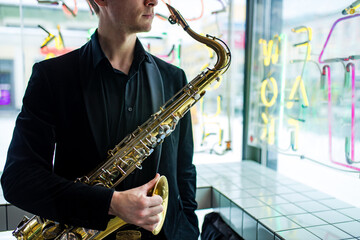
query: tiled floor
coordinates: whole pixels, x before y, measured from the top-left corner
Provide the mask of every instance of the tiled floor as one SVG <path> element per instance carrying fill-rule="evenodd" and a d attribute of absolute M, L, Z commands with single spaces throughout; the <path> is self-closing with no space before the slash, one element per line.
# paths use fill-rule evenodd
<path fill-rule="evenodd" d="M 198 177 L 198 187 L 212 187 L 212 206 L 215 210 L 220 212 L 225 221 L 236 231 L 247 240 L 288 239 L 292 240 L 327 239 L 360 239 L 360 209 L 332 197 L 308 186 L 301 184 L 253 161 L 244 161 L 240 163 L 229 163 L 197 165 Z"/>
<path fill-rule="evenodd" d="M 297 240 L 326 239 L 360 239 L 360 209 L 350 205 L 321 192 L 283 176 L 272 170 L 252 161 L 245 161 L 241 162 L 234 162 L 197 165 L 198 177 L 198 195 L 203 195 L 202 207 L 219 211 L 224 220 L 228 224 L 240 235 L 246 240 L 278 240 L 282 239 Z M 0 216 L 8 219 L 0 222 L 0 227 L 5 230 L 14 228 L 25 213 L 14 207 L 7 205 L 0 193 Z M 0 240 L 9 236 L 10 232 L 0 232 Z M 2 227 L 1 222 L 7 223 Z"/>

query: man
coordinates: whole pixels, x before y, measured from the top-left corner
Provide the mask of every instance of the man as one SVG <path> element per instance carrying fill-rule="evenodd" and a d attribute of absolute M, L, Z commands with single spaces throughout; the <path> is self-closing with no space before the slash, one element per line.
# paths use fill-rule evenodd
<path fill-rule="evenodd" d="M 99 18 L 99 27 L 89 42 L 79 49 L 62 56 L 35 64 L 23 101 L 23 107 L 17 119 L 4 170 L 1 181 L 5 198 L 11 203 L 36 215 L 62 223 L 94 229 L 105 230 L 111 215 L 116 215 L 128 223 L 140 227 L 142 239 L 197 239 L 199 234 L 197 218 L 195 212 L 196 170 L 192 163 L 193 145 L 190 115 L 186 114 L 177 125 L 176 129 L 142 164 L 143 170 L 138 169 L 128 176 L 115 190 L 97 186 L 89 186 L 74 180 L 89 173 L 106 159 L 108 151 L 145 121 L 186 84 L 185 72 L 174 66 L 170 65 L 146 52 L 137 38 L 136 33 L 150 30 L 157 0 L 94 0 L 90 1 Z M 159 174 L 167 177 L 169 184 L 169 202 L 165 222 L 160 233 L 154 237 L 150 232 L 156 227 L 159 221 L 158 213 L 163 210 L 160 196 L 148 197 L 147 193 L 159 178 Z"/>

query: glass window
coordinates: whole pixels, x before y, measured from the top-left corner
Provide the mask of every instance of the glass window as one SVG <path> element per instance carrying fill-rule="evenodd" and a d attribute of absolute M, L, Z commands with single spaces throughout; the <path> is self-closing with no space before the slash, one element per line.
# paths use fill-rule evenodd
<path fill-rule="evenodd" d="M 358 12 L 359 5 L 354 4 L 353 9 L 349 7 L 354 1 L 319 0 L 321 1 L 257 0 L 254 6 L 254 28 L 252 38 L 251 88 L 248 144 L 276 154 L 278 171 L 355 205 L 360 205 L 353 200 L 360 196 L 353 190 L 359 187 L 358 175 L 360 168 L 360 113 L 359 83 L 357 75 L 360 69 L 359 58 L 360 49 L 358 43 L 360 32 L 359 28 L 360 18 Z"/>
<path fill-rule="evenodd" d="M 10 142 L 16 117 L 22 105 L 22 98 L 32 71 L 33 64 L 40 61 L 61 55 L 82 46 L 87 41 L 97 26 L 97 16 L 92 13 L 86 1 L 70 0 L 63 1 L 23 0 L 0 0 L 0 130 L 1 134 L 0 165 L 1 170 L 5 162 L 7 149 Z M 192 110 L 194 128 L 195 150 L 195 162 L 199 164 L 228 160 L 233 161 L 241 161 L 243 78 L 243 64 L 245 25 L 245 0 L 231 0 L 193 1 L 171 1 L 171 5 L 178 9 L 186 19 L 193 30 L 200 34 L 209 34 L 222 39 L 231 47 L 232 57 L 231 69 L 219 79 L 219 83 L 211 87 L 203 99 Z M 166 20 L 169 13 L 163 1 L 159 1 L 152 30 L 148 33 L 142 33 L 138 35 L 147 50 L 166 61 L 184 69 L 189 81 L 208 67 L 212 67 L 216 61 L 216 55 L 203 44 L 196 41 L 186 34 L 180 26 L 173 26 Z"/>

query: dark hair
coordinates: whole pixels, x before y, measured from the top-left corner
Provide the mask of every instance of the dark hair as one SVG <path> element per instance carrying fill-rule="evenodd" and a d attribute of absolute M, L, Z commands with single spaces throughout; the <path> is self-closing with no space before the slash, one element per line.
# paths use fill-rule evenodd
<path fill-rule="evenodd" d="M 96 14 L 100 13 L 99 12 L 99 8 L 95 1 L 93 0 L 87 0 L 90 5 Z"/>

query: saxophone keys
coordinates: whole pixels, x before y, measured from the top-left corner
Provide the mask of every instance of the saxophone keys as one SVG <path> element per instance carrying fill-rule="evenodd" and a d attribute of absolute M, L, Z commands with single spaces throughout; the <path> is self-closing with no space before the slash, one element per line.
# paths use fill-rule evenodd
<path fill-rule="evenodd" d="M 153 153 L 154 149 L 150 149 L 148 153 L 147 152 L 147 156 L 151 155 Z"/>
<path fill-rule="evenodd" d="M 141 158 L 145 156 L 146 154 L 146 152 L 144 148 L 138 148 L 140 149 L 135 148 L 133 149 L 139 154 L 135 157 L 137 158 Z"/>
<path fill-rule="evenodd" d="M 197 102 L 201 97 L 202 96 L 198 93 L 194 95 L 194 98 Z"/>
<path fill-rule="evenodd" d="M 143 162 L 139 161 L 138 162 L 137 161 L 135 165 L 137 169 L 138 168 L 140 170 L 142 170 L 142 166 L 141 163 Z"/>
<path fill-rule="evenodd" d="M 44 239 L 53 239 L 57 236 L 64 230 L 64 226 L 49 220 L 43 224 L 42 231 L 42 235 Z"/>
<path fill-rule="evenodd" d="M 165 136 L 165 134 L 160 134 L 160 132 L 157 136 L 157 142 L 160 143 L 164 140 Z"/>
<path fill-rule="evenodd" d="M 171 132 L 171 127 L 170 129 L 169 125 L 164 125 L 162 126 L 161 127 L 161 132 L 166 136 L 168 136 Z"/>
<path fill-rule="evenodd" d="M 67 232 L 65 233 L 61 236 L 60 240 L 81 240 L 83 239 L 80 234 L 72 232 Z"/>
<path fill-rule="evenodd" d="M 117 171 L 121 171 L 120 172 L 123 176 L 126 175 L 126 172 L 118 165 L 115 167 L 119 170 Z"/>
<path fill-rule="evenodd" d="M 158 137 L 152 136 L 150 140 L 152 144 L 151 145 L 152 148 L 154 148 L 158 145 L 157 138 Z"/>

